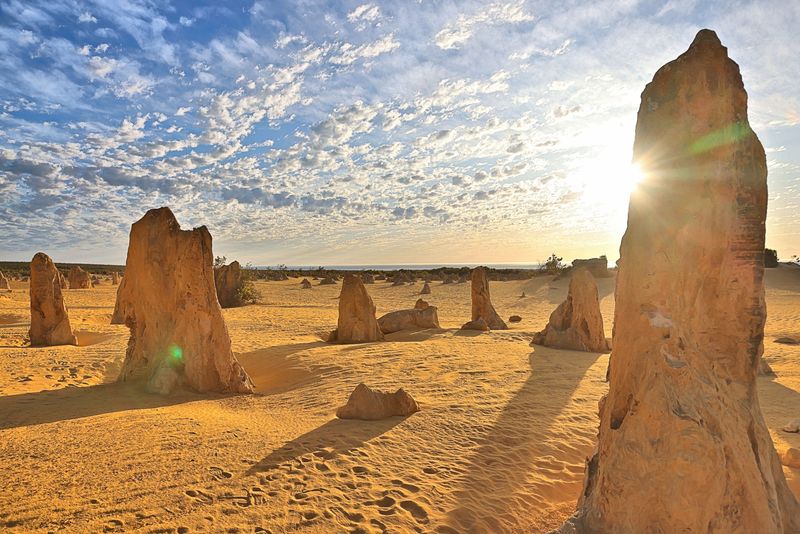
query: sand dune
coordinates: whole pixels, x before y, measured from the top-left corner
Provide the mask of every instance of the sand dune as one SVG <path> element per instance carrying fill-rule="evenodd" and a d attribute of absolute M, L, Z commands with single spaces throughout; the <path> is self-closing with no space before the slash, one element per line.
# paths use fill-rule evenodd
<path fill-rule="evenodd" d="M 569 280 L 538 279 L 491 283 L 492 301 L 503 319 L 517 313 L 524 321 L 509 324 L 510 330 L 484 333 L 457 330 L 470 316 L 470 285 L 433 283 L 428 302 L 437 306 L 442 329 L 389 334 L 386 342 L 339 346 L 323 343 L 321 338 L 336 326 L 339 285 L 300 290 L 299 279 L 257 284 L 265 304 L 223 310 L 235 353 L 255 383 L 257 394 L 238 396 L 180 394 L 163 398 L 114 383 L 123 358 L 128 335 L 126 327 L 109 325 L 116 287 L 102 284 L 93 289 L 64 291 L 79 346 L 30 348 L 23 345 L 29 322 L 27 285 L 12 281 L 13 292 L 0 299 L 0 452 L 4 460 L 4 491 L 0 493 L 0 529 L 16 532 L 54 531 L 81 532 L 136 530 L 147 532 L 540 532 L 558 526 L 573 510 L 582 485 L 584 459 L 593 447 L 597 424 L 597 402 L 607 387 L 604 380 L 608 356 L 527 346 L 532 334 L 544 327 L 552 310 L 564 299 Z M 778 377 L 758 379 L 761 406 L 779 452 L 789 446 L 800 447 L 800 435 L 779 431 L 789 419 L 800 417 L 800 347 L 773 343 L 777 336 L 800 336 L 800 269 L 785 267 L 767 270 L 766 358 Z M 421 405 L 422 411 L 410 417 L 373 422 L 336 420 L 333 413 L 360 381 L 387 391 L 405 387 Z M 383 281 L 367 287 L 380 314 L 414 306 L 422 283 L 397 287 Z M 598 280 L 606 332 L 610 336 L 613 313 L 613 278 Z M 784 469 L 793 491 L 800 495 L 800 470 Z"/>

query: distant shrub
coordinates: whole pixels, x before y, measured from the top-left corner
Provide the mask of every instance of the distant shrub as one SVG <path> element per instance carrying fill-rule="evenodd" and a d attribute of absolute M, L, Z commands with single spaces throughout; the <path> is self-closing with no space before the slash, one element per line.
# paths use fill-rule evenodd
<path fill-rule="evenodd" d="M 541 269 L 549 274 L 558 274 L 566 268 L 566 264 L 562 263 L 562 257 L 558 257 L 554 252 L 542 265 Z"/>
<path fill-rule="evenodd" d="M 255 287 L 254 281 L 257 277 L 257 272 L 249 262 L 242 270 L 242 284 L 236 291 L 236 297 L 241 306 L 242 305 L 256 303 L 261 299 L 261 295 Z M 223 256 L 223 264 L 225 259 Z"/>
<path fill-rule="evenodd" d="M 778 260 L 777 251 L 773 249 L 766 248 L 764 255 L 764 266 L 767 268 L 774 268 L 778 267 Z"/>

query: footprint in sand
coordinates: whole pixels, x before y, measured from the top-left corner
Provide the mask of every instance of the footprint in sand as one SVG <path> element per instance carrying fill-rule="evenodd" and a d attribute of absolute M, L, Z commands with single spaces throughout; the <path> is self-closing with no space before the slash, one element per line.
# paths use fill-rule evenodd
<path fill-rule="evenodd" d="M 367 468 L 363 466 L 356 466 L 352 468 L 353 473 L 354 473 L 358 475 L 364 475 L 368 473 L 369 472 L 368 468 Z"/>
<path fill-rule="evenodd" d="M 232 477 L 232 473 L 226 471 L 219 467 L 213 466 L 209 467 L 212 477 L 216 480 L 221 481 L 226 479 L 230 479 Z"/>
<path fill-rule="evenodd" d="M 399 502 L 400 507 L 404 509 L 410 513 L 419 523 L 428 523 L 428 514 L 426 510 L 416 502 L 409 500 Z"/>
<path fill-rule="evenodd" d="M 191 489 L 184 492 L 189 497 L 202 504 L 211 504 L 213 501 L 213 497 L 210 495 L 200 490 Z"/>
<path fill-rule="evenodd" d="M 123 531 L 123 521 L 116 519 L 110 519 L 103 528 L 104 532 L 108 532 Z"/>
<path fill-rule="evenodd" d="M 395 485 L 400 487 L 404 489 L 415 493 L 420 491 L 419 487 L 415 485 L 403 482 L 403 480 L 395 479 L 390 482 Z"/>

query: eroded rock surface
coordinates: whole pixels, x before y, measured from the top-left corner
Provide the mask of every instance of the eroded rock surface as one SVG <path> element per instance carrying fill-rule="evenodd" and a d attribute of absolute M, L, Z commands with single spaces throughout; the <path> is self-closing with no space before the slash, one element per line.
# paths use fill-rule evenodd
<path fill-rule="evenodd" d="M 329 337 L 328 342 L 345 343 L 360 343 L 376 341 L 381 341 L 385 338 L 379 327 L 375 316 L 376 308 L 364 285 L 359 276 L 352 274 L 345 274 L 339 299 L 339 313 L 337 329 L 333 331 Z"/>
<path fill-rule="evenodd" d="M 241 267 L 238 261 L 234 261 L 227 265 L 221 265 L 214 269 L 214 279 L 219 303 L 222 308 L 228 308 L 242 306 L 242 301 L 241 294 L 244 282 Z"/>
<path fill-rule="evenodd" d="M 423 308 L 417 308 L 404 310 L 400 310 L 388 313 L 378 319 L 378 324 L 380 329 L 384 334 L 388 334 L 399 331 L 406 330 L 432 328 L 440 328 L 438 317 L 437 307 L 431 306 L 426 306 Z"/>
<path fill-rule="evenodd" d="M 591 273 L 586 268 L 581 268 L 574 271 L 571 278 L 567 297 L 551 314 L 545 329 L 535 335 L 531 344 L 563 349 L 591 352 L 606 352 L 609 348 L 605 336 L 603 321 L 599 306 L 599 302 L 597 286 Z"/>
<path fill-rule="evenodd" d="M 89 289 L 93 287 L 90 275 L 79 266 L 75 266 L 69 271 L 68 280 L 70 289 Z"/>
<path fill-rule="evenodd" d="M 120 382 L 141 381 L 148 390 L 163 394 L 182 388 L 203 392 L 226 392 L 241 393 L 252 392 L 253 387 L 249 377 L 233 355 L 230 340 L 217 298 L 214 281 L 212 238 L 205 226 L 183 231 L 169 208 L 150 209 L 139 221 L 132 224 L 124 278 L 118 290 L 115 316 L 130 328 L 130 337 L 125 359 L 119 377 Z"/>
<path fill-rule="evenodd" d="M 633 155 L 646 176 L 631 196 L 627 229 L 620 247 L 609 393 L 601 405 L 597 450 L 586 465 L 586 476 L 575 516 L 562 527 L 562 532 L 740 532 L 787 533 L 800 531 L 800 506 L 789 488 L 758 403 L 755 374 L 762 354 L 765 317 L 763 263 L 767 193 L 765 152 L 747 120 L 747 98 L 739 70 L 713 31 L 701 30 L 686 53 L 660 69 L 641 95 Z"/>
<path fill-rule="evenodd" d="M 39 252 L 33 258 L 30 265 L 30 296 L 31 326 L 29 332 L 31 345 L 38 346 L 69 345 L 76 345 L 77 341 L 70 324 L 68 313 L 62 294 L 58 270 L 50 257 L 43 253 Z"/>
<path fill-rule="evenodd" d="M 501 318 L 495 310 L 492 304 L 489 291 L 489 284 L 485 268 L 483 267 L 477 267 L 472 271 L 471 286 L 472 314 L 471 322 L 475 322 L 478 319 L 482 319 L 491 330 L 503 330 L 508 328 L 506 324 Z"/>
<path fill-rule="evenodd" d="M 337 417 L 344 419 L 379 420 L 395 416 L 408 416 L 420 410 L 418 403 L 408 394 L 402 388 L 393 393 L 387 393 L 372 389 L 361 382 L 351 394 L 346 404 L 338 409 L 336 413 Z"/>

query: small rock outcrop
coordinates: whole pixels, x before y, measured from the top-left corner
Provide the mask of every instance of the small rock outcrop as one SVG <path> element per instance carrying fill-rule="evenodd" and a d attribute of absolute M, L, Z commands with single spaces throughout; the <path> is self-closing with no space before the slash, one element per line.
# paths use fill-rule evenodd
<path fill-rule="evenodd" d="M 119 285 L 120 279 L 120 278 L 119 274 L 115 271 L 114 270 L 111 274 L 111 281 L 112 285 Z"/>
<path fill-rule="evenodd" d="M 58 272 L 54 263 L 46 254 L 39 252 L 33 258 L 30 265 L 31 274 L 29 291 L 30 295 L 31 327 L 29 333 L 31 345 L 36 346 L 77 345 L 77 340 L 71 328 L 67 309 L 63 299 L 61 287 L 59 283 Z"/>
<path fill-rule="evenodd" d="M 490 329 L 485 320 L 481 318 L 477 318 L 479 319 L 472 320 L 464 324 L 460 329 L 464 330 L 489 331 Z"/>
<path fill-rule="evenodd" d="M 509 317 L 509 322 L 513 323 L 517 323 L 522 321 L 522 317 L 518 315 L 513 315 Z"/>
<path fill-rule="evenodd" d="M 786 466 L 792 468 L 800 468 L 800 449 L 789 447 L 781 456 L 781 463 Z"/>
<path fill-rule="evenodd" d="M 489 284 L 485 268 L 483 267 L 476 267 L 472 272 L 471 290 L 472 310 L 471 323 L 481 318 L 491 330 L 504 330 L 508 328 L 506 324 L 500 317 L 495 310 L 492 304 L 489 291 Z"/>
<path fill-rule="evenodd" d="M 796 433 L 800 432 L 800 419 L 796 419 L 796 420 L 791 421 L 785 425 L 782 429 L 783 431 L 791 433 Z"/>
<path fill-rule="evenodd" d="M 325 277 L 320 280 L 319 285 L 334 285 L 338 282 L 331 277 Z"/>
<path fill-rule="evenodd" d="M 68 289 L 69 287 L 68 283 L 66 278 L 60 270 L 57 271 L 58 281 L 59 285 L 62 290 L 64 289 Z"/>
<path fill-rule="evenodd" d="M 781 533 L 800 532 L 800 505 L 789 487 L 759 404 L 755 376 L 762 352 L 765 317 L 763 257 L 767 206 L 767 168 L 764 148 L 748 123 L 746 94 L 738 65 L 731 60 L 714 32 L 702 29 L 686 52 L 657 71 L 641 95 L 632 155 L 645 176 L 630 197 L 627 228 L 620 246 L 609 390 L 600 404 L 599 440 L 587 465 L 576 514 L 561 527 L 561 533 L 633 533 L 650 532 Z"/>
<path fill-rule="evenodd" d="M 302 289 L 310 289 L 312 288 L 312 284 L 311 283 L 308 279 L 304 278 L 301 282 L 300 285 Z"/>
<path fill-rule="evenodd" d="M 408 416 L 421 410 L 418 403 L 406 392 L 402 388 L 393 393 L 387 393 L 372 389 L 361 382 L 349 396 L 347 403 L 336 410 L 336 417 L 343 419 L 378 420 L 396 416 Z"/>
<path fill-rule="evenodd" d="M 612 276 L 608 269 L 608 264 L 607 257 L 604 255 L 597 258 L 583 259 L 577 259 L 572 262 L 573 271 L 584 268 L 590 272 L 594 278 L 606 278 Z"/>
<path fill-rule="evenodd" d="M 427 307 L 395 311 L 386 314 L 378 319 L 378 324 L 380 329 L 384 334 L 388 334 L 403 330 L 423 329 L 432 328 L 440 328 L 438 317 L 437 308 L 433 306 L 425 306 Z"/>
<path fill-rule="evenodd" d="M 415 309 L 424 309 L 428 307 L 429 307 L 429 303 L 423 299 L 419 298 L 416 302 L 414 308 Z"/>
<path fill-rule="evenodd" d="M 581 268 L 574 272 L 570 281 L 567 298 L 551 313 L 549 321 L 544 330 L 535 334 L 531 345 L 542 345 L 554 348 L 591 352 L 606 352 L 609 348 L 605 336 L 603 321 L 600 311 L 597 286 L 593 277 L 587 269 Z"/>
<path fill-rule="evenodd" d="M 69 271 L 68 280 L 70 289 L 91 289 L 93 286 L 90 275 L 79 266 L 75 266 Z"/>
<path fill-rule="evenodd" d="M 221 308 L 227 308 L 242 306 L 242 298 L 241 298 L 244 281 L 241 267 L 238 261 L 234 261 L 227 265 L 221 265 L 214 268 L 214 278 L 217 295 Z"/>
<path fill-rule="evenodd" d="M 131 227 L 124 279 L 118 289 L 115 313 L 131 330 L 126 354 L 118 380 L 122 382 L 142 381 L 148 391 L 165 394 L 177 389 L 187 388 L 198 392 L 245 393 L 252 392 L 253 386 L 249 377 L 232 353 L 230 339 L 217 298 L 213 270 L 212 237 L 205 226 L 189 230 L 182 230 L 172 212 L 167 207 L 150 210 Z"/>
<path fill-rule="evenodd" d="M 0 270 L 0 290 L 7 290 L 11 289 L 10 286 L 9 282 L 5 275 Z"/>
<path fill-rule="evenodd" d="M 796 345 L 800 345 L 800 339 L 798 339 L 790 337 L 782 337 L 774 339 L 774 342 L 780 344 Z"/>
<path fill-rule="evenodd" d="M 430 286 L 428 282 L 425 282 L 420 292 L 420 294 L 431 294 L 431 290 Z"/>
<path fill-rule="evenodd" d="M 374 284 L 375 280 L 374 276 L 370 273 L 363 273 L 361 276 L 364 284 Z"/>
<path fill-rule="evenodd" d="M 352 274 L 345 274 L 339 299 L 339 313 L 337 329 L 330 334 L 328 341 L 338 343 L 362 343 L 385 340 L 379 327 L 375 316 L 376 308 L 364 285 L 359 276 Z"/>

